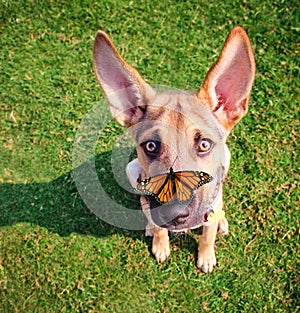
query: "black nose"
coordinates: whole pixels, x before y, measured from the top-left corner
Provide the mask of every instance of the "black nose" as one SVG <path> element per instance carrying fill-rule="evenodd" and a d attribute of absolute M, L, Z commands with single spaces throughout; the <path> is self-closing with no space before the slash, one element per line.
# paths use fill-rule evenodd
<path fill-rule="evenodd" d="M 186 223 L 187 219 L 188 221 L 189 214 L 183 214 L 181 215 L 180 215 L 171 221 L 171 225 L 172 223 L 175 227 L 177 225 L 181 225 L 185 223 Z"/>
<path fill-rule="evenodd" d="M 170 206 L 166 205 L 168 206 L 162 206 L 154 208 L 151 209 L 151 215 L 153 219 L 154 222 L 158 225 L 162 227 L 167 227 L 172 226 L 183 225 L 188 220 L 189 216 L 189 210 L 187 205 L 178 205 Z"/>

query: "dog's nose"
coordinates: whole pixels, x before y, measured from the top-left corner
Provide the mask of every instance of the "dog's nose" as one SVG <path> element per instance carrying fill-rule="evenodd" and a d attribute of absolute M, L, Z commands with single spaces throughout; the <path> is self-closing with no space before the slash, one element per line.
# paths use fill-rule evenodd
<path fill-rule="evenodd" d="M 181 225 L 185 223 L 186 223 L 187 220 L 189 216 L 189 214 L 182 214 L 184 215 L 179 215 L 179 216 L 172 220 L 172 224 L 176 226 L 177 225 Z"/>
<path fill-rule="evenodd" d="M 189 217 L 189 209 L 187 205 L 180 204 L 178 205 L 174 205 L 170 206 L 166 205 L 164 206 L 152 207 L 150 212 L 154 223 L 162 227 L 170 228 L 185 224 L 187 221 Z"/>

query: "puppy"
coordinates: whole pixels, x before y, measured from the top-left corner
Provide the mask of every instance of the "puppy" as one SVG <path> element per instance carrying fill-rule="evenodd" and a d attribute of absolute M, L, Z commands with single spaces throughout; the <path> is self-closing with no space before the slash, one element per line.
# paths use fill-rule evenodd
<path fill-rule="evenodd" d="M 169 203 L 158 203 L 152 199 L 156 192 L 141 195 L 140 202 L 148 220 L 147 234 L 153 236 L 152 252 L 158 262 L 163 262 L 170 254 L 168 231 L 184 231 L 203 226 L 203 231 L 199 241 L 197 266 L 205 273 L 211 272 L 216 264 L 214 245 L 217 231 L 224 234 L 228 232 L 228 224 L 223 211 L 222 183 L 229 169 L 230 154 L 226 144 L 226 140 L 231 130 L 247 112 L 250 94 L 255 74 L 255 62 L 250 42 L 246 33 L 241 27 L 235 27 L 228 35 L 219 58 L 208 72 L 199 90 L 195 92 L 172 90 L 158 92 L 146 83 L 136 70 L 126 63 L 116 49 L 108 35 L 101 31 L 97 34 L 94 45 L 94 67 L 97 78 L 107 97 L 113 117 L 122 125 L 127 127 L 136 142 L 137 159 L 128 165 L 127 172 L 133 186 L 164 173 L 186 171 L 198 173 L 202 171 L 212 176 L 212 181 L 202 186 L 190 190 L 191 194 L 186 204 L 176 200 Z"/>

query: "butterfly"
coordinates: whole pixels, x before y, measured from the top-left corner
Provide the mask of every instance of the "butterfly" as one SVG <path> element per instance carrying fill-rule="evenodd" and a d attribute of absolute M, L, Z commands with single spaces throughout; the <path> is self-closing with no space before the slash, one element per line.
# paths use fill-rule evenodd
<path fill-rule="evenodd" d="M 141 194 L 153 196 L 158 203 L 163 204 L 175 200 L 182 202 L 188 202 L 192 198 L 193 192 L 201 186 L 212 181 L 213 177 L 204 172 L 200 171 L 179 171 L 175 172 L 171 166 L 168 173 L 161 174 L 142 180 L 139 178 L 137 187 L 135 189 L 136 192 Z"/>

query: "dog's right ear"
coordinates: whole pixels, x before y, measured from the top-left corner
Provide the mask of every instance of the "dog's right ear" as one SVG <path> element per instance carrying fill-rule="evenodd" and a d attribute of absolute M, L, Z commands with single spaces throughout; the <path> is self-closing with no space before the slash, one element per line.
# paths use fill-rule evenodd
<path fill-rule="evenodd" d="M 125 62 L 118 52 L 107 34 L 102 31 L 99 31 L 95 39 L 94 48 L 94 67 L 97 78 L 106 95 L 110 105 L 110 109 L 113 116 L 121 125 L 129 127 L 139 122 L 143 115 L 148 98 L 154 95 L 154 91 L 141 77 L 137 71 Z"/>
<path fill-rule="evenodd" d="M 250 94 L 255 74 L 255 62 L 249 38 L 243 28 L 237 26 L 232 30 L 227 38 L 218 61 L 212 67 L 207 74 L 201 89 L 196 96 L 200 99 L 209 97 L 210 108 L 224 128 L 229 133 L 235 124 L 247 113 Z"/>

